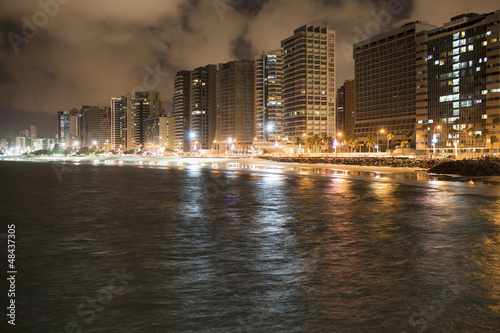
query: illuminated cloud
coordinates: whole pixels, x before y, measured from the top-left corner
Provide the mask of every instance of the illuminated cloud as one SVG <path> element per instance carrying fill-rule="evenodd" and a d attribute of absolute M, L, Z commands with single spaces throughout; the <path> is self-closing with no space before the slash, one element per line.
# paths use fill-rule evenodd
<path fill-rule="evenodd" d="M 42 112 L 52 117 L 59 110 L 66 110 L 86 104 L 108 105 L 111 97 L 126 93 L 141 84 L 149 74 L 148 68 L 161 68 L 162 73 L 168 72 L 170 77 L 165 76 L 157 86 L 166 108 L 170 108 L 174 74 L 181 69 L 191 69 L 211 63 L 227 62 L 236 59 L 252 59 L 263 51 L 278 48 L 281 40 L 291 35 L 294 29 L 305 24 L 325 25 L 337 32 L 337 74 L 338 86 L 354 75 L 350 46 L 362 36 L 377 31 L 382 32 L 419 18 L 439 26 L 457 12 L 473 11 L 482 13 L 498 9 L 497 1 L 477 1 L 472 4 L 465 0 L 440 2 L 440 10 L 434 10 L 435 5 L 428 0 L 398 0 L 378 1 L 352 0 L 327 1 L 323 0 L 279 0 L 257 1 L 229 0 L 104 0 L 41 0 L 37 1 L 2 1 L 0 5 L 0 124 L 8 124 L 6 117 L 14 112 Z M 401 11 L 387 18 L 378 14 L 387 9 L 390 1 L 399 3 Z M 23 31 L 31 33 L 26 44 L 11 45 L 14 35 L 24 38 Z M 35 23 L 36 33 L 25 27 Z"/>

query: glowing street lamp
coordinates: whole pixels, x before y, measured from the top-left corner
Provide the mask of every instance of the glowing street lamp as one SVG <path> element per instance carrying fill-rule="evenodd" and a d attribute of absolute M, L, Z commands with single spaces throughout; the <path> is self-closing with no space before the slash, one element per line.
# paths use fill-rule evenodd
<path fill-rule="evenodd" d="M 333 146 L 335 150 L 335 156 L 337 156 L 337 148 L 339 144 L 336 138 L 333 143 Z"/>
<path fill-rule="evenodd" d="M 377 144 L 376 149 L 377 147 L 377 153 L 379 153 L 379 131 L 377 131 Z M 385 130 L 383 129 L 381 129 L 380 132 L 382 134 L 384 134 Z"/>

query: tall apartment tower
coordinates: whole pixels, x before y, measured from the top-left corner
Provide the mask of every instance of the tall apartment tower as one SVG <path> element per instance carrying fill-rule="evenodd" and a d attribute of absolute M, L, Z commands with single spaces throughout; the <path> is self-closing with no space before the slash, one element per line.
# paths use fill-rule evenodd
<path fill-rule="evenodd" d="M 416 37 L 418 33 L 436 27 L 420 22 L 412 22 L 394 30 L 354 44 L 355 76 L 356 122 L 354 132 L 358 138 L 365 139 L 370 135 L 375 136 L 383 130 L 385 134 L 390 133 L 394 134 L 394 140 L 402 140 L 408 132 L 412 132 L 415 138 L 416 112 L 416 95 L 415 91 L 416 69 Z M 415 140 L 411 139 L 411 145 L 415 147 Z"/>
<path fill-rule="evenodd" d="M 70 132 L 70 113 L 66 111 L 58 111 L 57 114 L 57 132 L 56 141 L 61 144 L 66 142 L 66 137 L 69 136 Z"/>
<path fill-rule="evenodd" d="M 128 132 L 127 130 L 128 126 L 127 117 L 129 108 L 133 109 L 132 95 L 128 94 L 118 98 L 111 98 L 111 150 L 119 150 L 123 151 L 128 149 Z"/>
<path fill-rule="evenodd" d="M 254 145 L 265 147 L 267 143 L 272 144 L 283 139 L 282 130 L 282 116 L 283 112 L 282 97 L 282 80 L 283 74 L 282 53 L 281 49 L 268 52 L 265 52 L 261 55 L 256 57 L 255 62 L 255 132 Z"/>
<path fill-rule="evenodd" d="M 189 135 L 190 141 L 190 150 L 199 149 L 206 150 L 211 149 L 215 138 L 216 124 L 216 114 L 217 106 L 216 91 L 217 65 L 208 65 L 191 71 L 190 122 L 190 131 Z"/>
<path fill-rule="evenodd" d="M 498 153 L 500 149 L 500 11 L 480 15 L 474 13 L 464 14 L 454 17 L 442 27 L 417 34 L 417 80 L 416 85 L 417 97 L 417 150 L 434 150 L 434 148 L 450 153 L 458 148 L 469 149 L 487 149 L 494 153 Z"/>
<path fill-rule="evenodd" d="M 211 149 L 215 137 L 217 100 L 216 101 L 217 65 L 208 65 L 190 71 L 184 70 L 177 73 L 174 85 L 174 107 L 175 129 L 175 142 L 176 150 L 182 152 L 187 152 L 196 148 L 206 150 Z"/>
<path fill-rule="evenodd" d="M 254 61 L 243 60 L 239 61 L 234 61 L 223 64 L 219 64 L 217 76 L 217 109 L 216 132 L 216 150 L 226 150 L 233 145 L 238 149 L 246 149 L 253 144 L 254 134 L 254 94 L 255 84 Z"/>
<path fill-rule="evenodd" d="M 83 122 L 83 141 L 81 147 L 86 148 L 91 148 L 95 147 L 99 149 L 109 150 L 110 146 L 111 132 L 111 116 L 109 107 L 91 106 L 82 106 Z"/>
<path fill-rule="evenodd" d="M 336 124 L 337 134 L 341 135 L 345 138 L 350 136 L 354 133 L 355 115 L 355 80 L 347 80 L 337 91 L 337 104 Z"/>
<path fill-rule="evenodd" d="M 190 138 L 189 133 L 191 116 L 190 118 L 191 92 L 191 75 L 190 71 L 184 70 L 178 72 L 175 77 L 174 86 L 173 109 L 175 123 L 174 136 L 175 146 L 174 150 L 178 152 L 188 152 L 190 147 Z"/>
<path fill-rule="evenodd" d="M 305 25 L 295 30 L 294 35 L 282 41 L 283 59 L 282 99 L 284 104 L 282 126 L 282 133 L 293 144 L 307 143 L 307 138 L 316 135 L 322 135 L 335 136 L 335 110 L 336 89 L 335 82 L 335 32 L 325 27 L 318 27 Z"/>

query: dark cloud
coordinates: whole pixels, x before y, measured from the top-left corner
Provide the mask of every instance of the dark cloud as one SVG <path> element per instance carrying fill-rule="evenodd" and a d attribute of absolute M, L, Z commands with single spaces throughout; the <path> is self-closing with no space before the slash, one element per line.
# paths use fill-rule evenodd
<path fill-rule="evenodd" d="M 231 42 L 232 48 L 232 52 L 235 58 L 235 59 L 242 60 L 253 60 L 255 55 L 254 52 L 251 42 L 243 36 L 241 36 Z"/>
<path fill-rule="evenodd" d="M 237 59 L 252 59 L 263 51 L 279 48 L 281 40 L 291 35 L 294 29 L 305 24 L 325 25 L 336 31 L 337 45 L 337 85 L 354 76 L 352 56 L 352 46 L 360 32 L 366 33 L 367 23 L 377 22 L 376 15 L 387 8 L 388 1 L 345 0 L 168 0 L 73 0 L 53 8 L 42 8 L 41 3 L 58 3 L 48 0 L 43 2 L 33 1 L 0 1 L 0 129 L 15 125 L 6 118 L 20 119 L 20 115 L 26 115 L 26 128 L 35 114 L 43 113 L 55 119 L 55 112 L 94 103 L 109 104 L 110 98 L 127 93 L 148 81 L 152 70 L 160 70 L 162 74 L 154 86 L 160 93 L 166 109 L 170 109 L 175 71 L 182 69 L 191 69 L 211 63 L 221 63 Z M 439 7 L 452 9 L 436 10 L 435 1 L 427 0 L 414 1 L 400 0 L 401 11 L 389 18 L 378 31 L 383 32 L 415 20 L 424 20 L 439 26 L 450 19 L 451 11 L 489 12 L 498 9 L 497 1 L 487 0 L 471 3 L 467 0 L 442 0 Z M 8 37 L 11 32 L 23 37 L 23 26 L 39 23 L 33 36 L 26 37 L 27 43 L 19 46 L 17 54 Z M 46 132 L 51 134 L 55 129 L 55 120 L 52 128 L 48 128 Z"/>

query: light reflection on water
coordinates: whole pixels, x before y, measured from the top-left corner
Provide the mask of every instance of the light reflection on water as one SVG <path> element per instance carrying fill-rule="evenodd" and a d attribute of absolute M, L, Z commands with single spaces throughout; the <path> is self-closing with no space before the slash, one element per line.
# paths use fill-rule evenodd
<path fill-rule="evenodd" d="M 500 203 L 498 186 L 436 180 L 422 181 L 411 176 L 378 173 L 358 174 L 321 169 L 321 175 L 302 167 L 309 175 L 297 175 L 298 169 L 264 171 L 260 168 L 228 169 L 225 165 L 179 165 L 168 167 L 146 165 L 124 168 L 87 165 L 71 166 L 59 182 L 50 164 L 0 163 L 0 171 L 5 175 L 4 192 L 9 194 L 2 203 L 6 223 L 18 224 L 19 247 L 18 256 L 24 273 L 19 276 L 19 319 L 28 331 L 62 331 L 69 321 L 75 322 L 84 332 L 245 331 L 305 331 L 309 332 L 380 331 L 448 331 L 495 330 L 500 319 L 500 248 Z M 89 322 L 76 309 L 87 297 L 94 298 L 113 275 L 112 271 L 124 268 L 136 278 Z"/>

